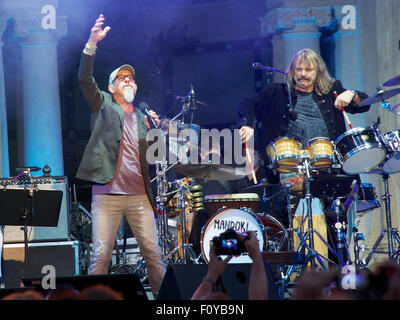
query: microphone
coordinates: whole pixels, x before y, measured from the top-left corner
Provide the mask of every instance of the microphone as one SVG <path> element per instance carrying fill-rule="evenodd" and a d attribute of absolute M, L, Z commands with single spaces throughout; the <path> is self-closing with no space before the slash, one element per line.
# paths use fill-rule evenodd
<path fill-rule="evenodd" d="M 193 85 L 192 84 L 190 85 L 191 89 L 189 95 L 190 96 L 191 106 L 193 110 L 196 110 L 197 108 L 196 97 Z"/>
<path fill-rule="evenodd" d="M 254 62 L 252 65 L 253 69 L 258 70 L 262 70 L 266 69 L 268 70 L 271 68 L 267 67 L 266 67 L 257 62 Z"/>
<path fill-rule="evenodd" d="M 287 73 L 284 71 L 267 66 L 265 66 L 257 62 L 254 62 L 252 65 L 253 69 L 258 70 L 266 70 L 270 72 L 272 71 L 284 74 L 286 75 Z"/>
<path fill-rule="evenodd" d="M 148 119 L 149 123 L 152 128 L 158 128 L 158 126 L 154 119 L 150 116 L 149 111 L 148 109 L 150 108 L 146 102 L 140 102 L 139 104 L 139 108 L 144 112 Z"/>

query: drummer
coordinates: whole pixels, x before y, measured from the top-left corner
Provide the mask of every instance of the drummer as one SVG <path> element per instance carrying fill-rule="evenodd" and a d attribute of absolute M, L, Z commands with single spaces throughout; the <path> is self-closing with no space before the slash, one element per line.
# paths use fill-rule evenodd
<path fill-rule="evenodd" d="M 342 106 L 347 113 L 362 113 L 368 111 L 370 106 L 361 106 L 361 102 L 367 98 L 366 94 L 356 90 L 343 88 L 341 82 L 332 78 L 322 57 L 316 52 L 310 49 L 302 49 L 293 56 L 287 69 L 287 83 L 272 83 L 263 90 L 251 97 L 244 98 L 239 105 L 239 118 L 240 134 L 243 142 L 253 137 L 257 121 L 261 122 L 262 126 L 261 133 L 257 140 L 264 144 L 262 149 L 265 163 L 270 162 L 265 152 L 267 144 L 278 137 L 286 137 L 299 141 L 303 146 L 311 139 L 318 137 L 326 137 L 333 141 L 346 131 L 345 120 L 341 110 Z M 281 183 L 303 184 L 303 180 L 298 178 L 298 174 L 296 172 L 287 174 L 279 174 Z M 277 177 L 269 169 L 268 178 L 269 183 L 277 182 Z M 276 218 L 285 220 L 285 215 Z"/>
<path fill-rule="evenodd" d="M 339 136 L 346 131 L 346 129 L 341 107 L 348 113 L 354 114 L 368 111 L 370 106 L 361 106 L 361 101 L 368 97 L 365 93 L 355 90 L 344 89 L 340 81 L 332 78 L 322 57 L 316 52 L 310 49 L 302 49 L 293 56 L 287 69 L 287 83 L 272 83 L 263 90 L 252 97 L 248 97 L 242 100 L 239 106 L 239 115 L 240 133 L 243 141 L 247 141 L 253 136 L 256 123 L 258 119 L 262 124 L 262 136 L 260 140 L 266 144 L 279 136 L 286 136 L 297 140 L 304 145 L 309 140 L 316 137 L 327 137 L 333 141 Z M 338 94 L 336 98 L 334 91 Z"/>

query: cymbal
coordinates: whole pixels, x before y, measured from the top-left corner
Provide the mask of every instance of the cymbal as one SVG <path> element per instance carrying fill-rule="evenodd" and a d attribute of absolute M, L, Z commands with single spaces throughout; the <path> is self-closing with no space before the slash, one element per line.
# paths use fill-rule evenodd
<path fill-rule="evenodd" d="M 375 96 L 370 97 L 362 101 L 361 106 L 370 105 L 376 103 L 381 102 L 384 100 L 388 99 L 397 95 L 400 93 L 400 88 L 395 88 L 397 89 L 387 90 L 388 91 L 380 90 L 378 91 Z"/>
<path fill-rule="evenodd" d="M 178 164 L 173 167 L 179 173 L 186 176 L 202 179 L 217 180 L 237 180 L 243 178 L 246 174 L 244 168 L 237 168 L 225 165 L 215 164 Z"/>
<path fill-rule="evenodd" d="M 388 87 L 395 86 L 400 84 L 400 75 L 399 75 L 397 76 L 396 76 L 387 81 L 383 84 L 384 87 Z"/>
<path fill-rule="evenodd" d="M 269 183 L 264 179 L 263 178 L 262 182 L 252 186 L 245 188 L 248 189 L 263 187 L 271 187 L 279 185 L 277 184 L 273 184 Z"/>

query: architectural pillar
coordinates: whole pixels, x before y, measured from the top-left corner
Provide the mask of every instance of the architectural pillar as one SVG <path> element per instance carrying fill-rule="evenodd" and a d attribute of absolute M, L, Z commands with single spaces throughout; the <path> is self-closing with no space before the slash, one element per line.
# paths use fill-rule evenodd
<path fill-rule="evenodd" d="M 5 92 L 3 59 L 2 50 L 3 42 L 1 41 L 3 33 L 6 27 L 6 18 L 1 18 L 0 21 L 0 177 L 9 177 L 10 172 L 9 163 L 8 133 L 6 104 Z"/>
<path fill-rule="evenodd" d="M 261 32 L 262 36 L 268 36 L 273 35 L 272 44 L 273 42 L 273 67 L 278 69 L 285 70 L 294 54 L 298 51 L 304 48 L 309 48 L 319 53 L 320 51 L 320 38 L 321 34 L 318 28 L 328 26 L 331 21 L 331 17 L 330 8 L 313 8 L 278 8 L 268 13 L 260 19 L 261 25 Z"/>
<path fill-rule="evenodd" d="M 24 166 L 35 166 L 43 168 L 46 164 L 50 166 L 52 175 L 64 175 L 63 160 L 63 152 L 58 72 L 57 50 L 58 40 L 67 33 L 66 17 L 57 17 L 56 27 L 52 29 L 44 29 L 41 23 L 41 17 L 24 17 L 15 17 L 16 25 L 16 32 L 20 39 L 22 63 L 23 120 Z"/>

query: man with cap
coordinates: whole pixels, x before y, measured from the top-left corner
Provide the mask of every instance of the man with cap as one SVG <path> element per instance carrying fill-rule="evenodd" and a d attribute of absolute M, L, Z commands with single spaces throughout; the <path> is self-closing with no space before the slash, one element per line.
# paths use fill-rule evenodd
<path fill-rule="evenodd" d="M 101 91 L 93 77 L 93 67 L 97 43 L 103 39 L 109 31 L 111 27 L 102 28 L 105 18 L 101 14 L 91 30 L 89 39 L 84 48 L 80 63 L 78 77 L 81 90 L 91 112 L 91 134 L 76 175 L 80 179 L 92 182 L 92 202 L 91 206 L 92 224 L 92 236 L 93 246 L 89 270 L 89 274 L 106 274 L 112 256 L 113 244 L 122 218 L 124 215 L 135 237 L 142 255 L 146 263 L 150 286 L 154 295 L 158 294 L 165 272 L 165 266 L 162 260 L 161 249 L 158 242 L 157 229 L 153 209 L 153 198 L 148 171 L 146 134 L 150 126 L 147 118 L 142 111 L 134 107 L 133 101 L 137 90 L 137 85 L 135 81 L 135 71 L 132 66 L 125 64 L 114 70 L 109 77 L 108 92 Z M 158 123 L 158 116 L 151 110 L 148 114 Z"/>

